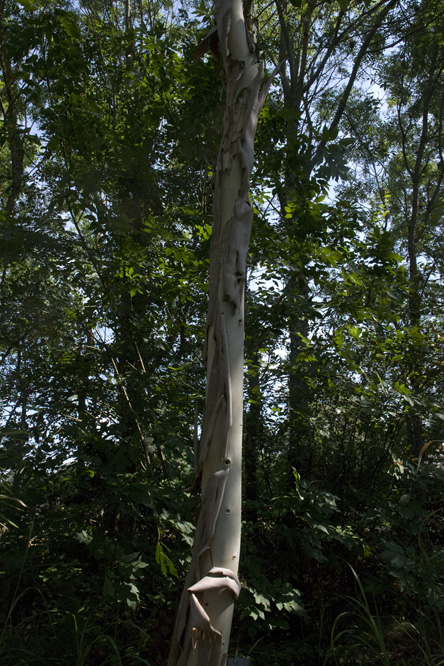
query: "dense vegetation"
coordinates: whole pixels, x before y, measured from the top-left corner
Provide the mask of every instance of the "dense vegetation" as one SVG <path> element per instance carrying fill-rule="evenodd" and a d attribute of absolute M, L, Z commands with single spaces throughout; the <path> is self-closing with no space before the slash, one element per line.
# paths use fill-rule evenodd
<path fill-rule="evenodd" d="M 0 420 L 0 658 L 3 665 L 34 664 L 69 666 L 165 664 L 183 578 L 189 564 L 199 490 L 193 483 L 193 449 L 205 395 L 205 370 L 202 363 L 212 212 L 212 171 L 220 137 L 224 98 L 223 74 L 217 62 L 217 48 L 199 58 L 194 50 L 212 25 L 210 2 L 171 3 L 152 0 L 0 0 L 0 203 L 1 207 Z M 443 346 L 444 72 L 444 1 L 432 0 L 277 0 L 256 5 L 257 44 L 268 71 L 285 58 L 259 120 L 251 197 L 255 207 L 247 296 L 245 453 L 242 590 L 235 612 L 232 653 L 250 657 L 253 664 L 331 665 L 336 664 L 444 664 Z"/>

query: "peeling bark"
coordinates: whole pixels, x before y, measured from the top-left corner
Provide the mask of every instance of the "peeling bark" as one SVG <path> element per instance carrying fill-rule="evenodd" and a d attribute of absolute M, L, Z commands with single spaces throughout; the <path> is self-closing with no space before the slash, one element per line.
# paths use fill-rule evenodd
<path fill-rule="evenodd" d="M 209 298 L 204 355 L 207 366 L 207 391 L 199 449 L 195 463 L 196 474 L 202 476 L 202 497 L 199 509 L 192 560 L 179 607 L 168 666 L 221 666 L 226 663 L 234 602 L 241 588 L 237 577 L 240 550 L 243 384 L 244 294 L 246 278 L 246 263 L 253 216 L 253 210 L 249 200 L 249 183 L 254 160 L 254 140 L 258 117 L 272 79 L 263 82 L 263 67 L 258 62 L 240 0 L 220 0 L 214 7 L 218 39 L 226 72 L 226 104 L 222 139 L 217 161 L 214 183 L 213 228 L 211 248 Z M 199 57 L 204 47 L 198 47 L 194 57 Z"/>

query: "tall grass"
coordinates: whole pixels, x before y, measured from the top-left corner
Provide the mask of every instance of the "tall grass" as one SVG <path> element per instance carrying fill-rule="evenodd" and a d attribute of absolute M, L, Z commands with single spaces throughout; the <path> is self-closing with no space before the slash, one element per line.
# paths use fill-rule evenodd
<path fill-rule="evenodd" d="M 432 612 L 432 620 L 424 615 L 416 625 L 409 621 L 402 621 L 382 615 L 374 598 L 370 600 L 355 570 L 350 567 L 357 584 L 358 597 L 346 597 L 352 608 L 339 614 L 334 621 L 330 633 L 330 647 L 323 662 L 323 666 L 334 664 L 338 666 L 354 665 L 403 666 L 444 666 L 444 632 L 438 612 Z M 396 655 L 396 651 L 391 646 L 393 642 L 399 644 L 412 656 L 406 657 Z"/>

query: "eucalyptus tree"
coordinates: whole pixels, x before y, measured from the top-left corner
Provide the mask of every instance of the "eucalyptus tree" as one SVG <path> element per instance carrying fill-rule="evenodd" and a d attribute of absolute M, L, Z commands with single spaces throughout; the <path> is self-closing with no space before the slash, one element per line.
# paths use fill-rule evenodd
<path fill-rule="evenodd" d="M 397 56 L 390 55 L 383 70 L 382 84 L 386 91 L 389 108 L 385 133 L 388 142 L 387 169 L 384 180 L 389 196 L 387 208 L 392 228 L 406 256 L 409 276 L 408 295 L 403 316 L 406 340 L 406 371 L 409 386 L 418 404 L 410 407 L 407 417 L 407 437 L 413 452 L 419 456 L 425 442 L 422 433 L 421 402 L 430 391 L 436 379 L 435 372 L 424 370 L 430 366 L 427 358 L 428 336 L 433 333 L 436 320 L 436 307 L 441 299 L 442 266 L 441 249 L 444 179 L 443 140 L 444 104 L 441 92 L 444 84 L 443 22 L 444 12 L 443 2 L 427 1 L 418 4 L 416 14 L 411 25 L 411 32 L 397 50 Z"/>
<path fill-rule="evenodd" d="M 430 422 L 430 410 L 436 395 L 435 361 L 428 360 L 440 328 L 438 312 L 441 295 L 441 227 L 443 170 L 442 165 L 442 99 L 439 91 L 442 86 L 442 54 L 441 39 L 443 6 L 438 2 L 418 2 L 402 39 L 385 55 L 381 52 L 378 67 L 373 70 L 371 80 L 377 87 L 380 99 L 373 99 L 364 107 L 361 100 L 352 100 L 352 108 L 345 114 L 343 128 L 356 136 L 350 159 L 357 172 L 348 185 L 343 186 L 343 195 L 361 200 L 361 205 L 368 205 L 369 215 L 365 214 L 369 242 L 373 232 L 378 232 L 381 244 L 395 257 L 397 276 L 405 268 L 405 277 L 383 292 L 373 289 L 369 301 L 376 310 L 382 337 L 376 335 L 375 340 L 392 348 L 394 361 L 379 372 L 392 386 L 401 382 L 408 396 L 400 399 L 405 408 L 403 446 L 418 455 L 430 436 L 425 437 L 422 432 L 424 420 Z M 376 301 L 386 304 L 387 313 L 382 312 Z M 389 329 L 383 325 L 391 320 Z"/>
<path fill-rule="evenodd" d="M 27 117 L 39 127 L 40 155 L 29 168 L 39 182 L 38 196 L 45 199 L 47 215 L 39 220 L 54 226 L 54 238 L 65 238 L 72 249 L 73 259 L 65 262 L 66 283 L 72 283 L 77 303 L 69 307 L 73 337 L 65 355 L 73 354 L 80 362 L 72 365 L 73 376 L 66 383 L 66 391 L 72 390 L 69 405 L 89 434 L 78 433 L 79 455 L 91 460 L 116 459 L 133 471 L 147 461 L 146 443 L 153 437 L 141 424 L 145 419 L 150 432 L 163 399 L 149 378 L 157 373 L 164 377 L 169 358 L 173 365 L 190 354 L 189 336 L 197 319 L 188 287 L 186 298 L 181 291 L 194 271 L 196 294 L 204 290 L 195 253 L 199 239 L 194 222 L 201 178 L 187 166 L 176 148 L 179 142 L 175 128 L 181 98 L 177 86 L 182 74 L 174 47 L 179 33 L 159 11 L 159 5 L 142 3 L 129 16 L 123 3 L 81 3 L 74 9 L 65 4 L 25 3 L 16 15 L 30 24 L 24 26 L 14 47 L 28 49 L 21 57 L 23 73 L 17 78 L 22 90 L 17 103 L 28 93 L 32 102 Z M 99 456 L 92 443 L 98 435 L 94 423 L 100 410 L 107 412 L 110 405 L 115 440 L 125 442 L 126 453 L 108 442 Z M 179 188 L 179 171 L 189 183 L 189 188 Z M 93 378 L 100 367 L 102 393 Z M 151 458 L 161 464 L 160 447 Z M 6 22 L 5 29 L 11 36 L 14 23 Z M 172 275 L 183 274 L 173 287 Z M 29 133 L 22 131 L 26 141 L 32 145 Z M 82 366 L 85 376 L 75 376 Z M 68 430 L 73 436 L 72 422 Z"/>
<path fill-rule="evenodd" d="M 265 7 L 261 16 L 266 26 L 259 38 L 268 57 L 275 62 L 285 56 L 286 64 L 280 71 L 280 89 L 275 90 L 267 107 L 263 126 L 264 134 L 259 134 L 259 147 L 267 156 L 257 171 L 258 183 L 267 183 L 273 192 L 283 251 L 286 255 L 284 273 L 286 311 L 284 315 L 288 332 L 288 406 L 289 410 L 288 465 L 309 474 L 313 459 L 313 433 L 310 423 L 311 380 L 307 373 L 309 365 L 299 360 L 304 358 L 306 342 L 318 316 L 313 298 L 313 279 L 317 279 L 317 269 L 324 261 L 315 248 L 329 246 L 328 208 L 323 201 L 333 181 L 346 177 L 346 156 L 353 137 L 342 130 L 341 123 L 352 99 L 361 92 L 372 68 L 376 66 L 384 49 L 394 46 L 408 28 L 415 9 L 397 0 L 383 0 L 379 2 L 306 2 L 284 3 L 280 1 Z"/>
<path fill-rule="evenodd" d="M 210 263 L 209 304 L 204 355 L 207 365 L 208 381 L 200 441 L 196 442 L 195 463 L 196 475 L 202 479 L 202 493 L 191 563 L 178 613 L 169 664 L 211 666 L 226 664 L 234 602 L 240 591 L 238 572 L 240 549 L 243 397 L 244 297 L 248 248 L 253 216 L 249 195 L 250 178 L 254 160 L 253 150 L 258 117 L 273 77 L 263 83 L 263 65 L 258 62 L 253 32 L 252 7 L 250 3 L 243 7 L 241 0 L 223 0 L 214 4 L 215 27 L 204 40 L 203 45 L 219 43 L 225 70 L 226 104 L 221 142 L 214 179 L 213 226 Z"/>
<path fill-rule="evenodd" d="M 18 431 L 20 435 L 4 443 L 5 451 L 10 451 L 12 459 L 23 461 L 30 449 L 27 444 L 30 409 L 39 383 L 39 374 L 33 364 L 43 365 L 39 359 L 43 351 L 37 330 L 40 326 L 48 333 L 53 330 L 55 313 L 60 311 L 54 299 L 55 285 L 64 271 L 53 265 L 42 266 L 39 256 L 47 260 L 56 249 L 63 255 L 63 238 L 58 244 L 55 238 L 61 229 L 60 220 L 47 214 L 44 203 L 46 189 L 39 184 L 40 142 L 33 120 L 34 110 L 42 99 L 30 80 L 29 60 L 38 42 L 33 18 L 26 15 L 21 6 L 6 1 L 0 4 L 0 60 L 1 82 L 0 102 L 2 147 L 0 176 L 2 183 L 0 223 L 2 239 L 0 254 L 2 303 L 0 330 L 2 361 L 4 369 L 2 387 L 2 425 L 10 432 Z M 20 456 L 14 456 L 14 449 L 20 450 Z M 49 288 L 44 290 L 45 281 Z"/>

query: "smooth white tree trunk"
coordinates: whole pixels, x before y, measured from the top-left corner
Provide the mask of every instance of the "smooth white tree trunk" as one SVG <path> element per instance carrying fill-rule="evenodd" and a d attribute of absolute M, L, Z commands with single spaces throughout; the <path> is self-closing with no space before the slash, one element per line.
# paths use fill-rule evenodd
<path fill-rule="evenodd" d="M 220 0 L 214 7 L 218 38 L 226 75 L 226 105 L 223 132 L 214 181 L 213 229 L 210 264 L 209 306 L 204 357 L 207 364 L 207 390 L 200 443 L 196 455 L 196 474 L 202 478 L 202 493 L 191 564 L 178 612 L 168 666 L 217 666 L 226 664 L 234 602 L 240 591 L 238 573 L 241 533 L 241 500 L 244 334 L 244 292 L 246 276 L 246 262 L 253 215 L 249 199 L 249 185 L 253 159 L 253 148 L 258 116 L 272 78 L 263 84 L 263 67 L 258 63 L 253 38 L 249 33 L 250 17 L 244 17 L 242 0 Z"/>

